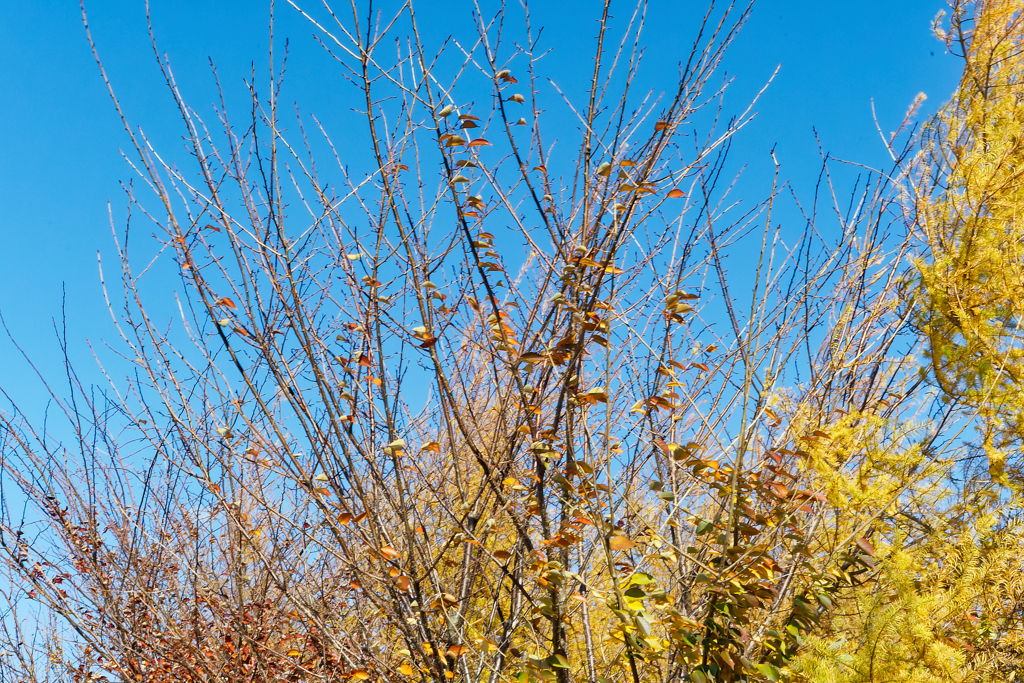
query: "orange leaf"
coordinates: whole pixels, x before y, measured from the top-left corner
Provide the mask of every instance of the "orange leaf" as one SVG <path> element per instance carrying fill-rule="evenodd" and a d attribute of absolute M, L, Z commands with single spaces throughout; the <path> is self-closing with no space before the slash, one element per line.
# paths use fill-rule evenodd
<path fill-rule="evenodd" d="M 425 450 L 430 451 L 436 453 L 440 453 L 440 445 L 436 442 L 430 442 L 421 447 L 421 450 Z"/>
<path fill-rule="evenodd" d="M 468 143 L 468 147 L 492 146 L 489 142 L 482 138 L 478 138 Z"/>
<path fill-rule="evenodd" d="M 227 307 L 233 310 L 236 310 L 236 306 L 230 298 L 225 297 L 216 301 L 213 305 L 223 306 Z"/>
<path fill-rule="evenodd" d="M 411 579 L 407 576 L 401 575 L 403 576 L 399 576 L 394 580 L 399 590 L 405 592 L 409 591 L 412 585 Z"/>
<path fill-rule="evenodd" d="M 406 676 L 410 676 L 413 674 L 413 670 L 411 666 L 407 663 L 403 663 L 399 668 L 399 672 Z"/>
<path fill-rule="evenodd" d="M 609 547 L 613 550 L 628 550 L 634 547 L 635 543 L 625 536 L 614 536 L 609 539 Z"/>
<path fill-rule="evenodd" d="M 468 651 L 467 647 L 463 645 L 451 645 L 447 651 L 446 656 L 456 658 L 461 656 Z"/>
<path fill-rule="evenodd" d="M 287 656 L 294 657 L 302 655 L 300 654 L 302 653 L 298 650 L 294 649 L 288 651 Z"/>
<path fill-rule="evenodd" d="M 672 189 L 668 194 L 668 198 L 680 198 L 685 196 L 684 192 L 678 189 Z"/>
<path fill-rule="evenodd" d="M 366 680 L 370 678 L 370 676 L 364 669 L 358 669 L 351 672 L 351 678 L 355 680 Z"/>

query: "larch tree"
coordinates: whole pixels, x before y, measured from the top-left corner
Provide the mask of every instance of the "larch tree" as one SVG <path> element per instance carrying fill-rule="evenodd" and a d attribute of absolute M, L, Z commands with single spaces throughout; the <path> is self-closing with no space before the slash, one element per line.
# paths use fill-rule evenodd
<path fill-rule="evenodd" d="M 951 2 L 948 25 L 942 12 L 935 21 L 936 34 L 964 63 L 963 77 L 952 99 L 924 126 L 919 152 L 905 169 L 906 212 L 916 248 L 905 281 L 904 307 L 926 343 L 920 377 L 960 421 L 958 442 L 942 456 L 928 452 L 927 458 L 950 473 L 917 499 L 931 514 L 914 516 L 917 529 L 889 534 L 873 580 L 856 589 L 852 607 L 833 621 L 831 632 L 816 633 L 791 669 L 796 677 L 810 681 L 1013 681 L 1024 676 L 1024 589 L 1021 559 L 1024 541 L 1020 519 L 1022 374 L 1021 312 L 1024 277 L 1020 262 L 1024 207 L 1021 170 L 1024 91 L 1024 4 L 1017 0 Z"/>
<path fill-rule="evenodd" d="M 1024 264 L 1021 251 L 1024 237 L 1024 54 L 1024 3 L 1012 0 L 953 3 L 948 30 L 942 28 L 940 16 L 936 28 L 949 49 L 963 56 L 964 74 L 953 99 L 928 127 L 912 185 L 913 217 L 926 248 L 919 258 L 914 292 L 921 315 L 920 325 L 930 344 L 930 372 L 949 399 L 976 408 L 984 425 L 984 449 L 993 477 L 1019 488 L 1021 475 L 1020 450 L 1024 436 L 1024 365 L 1024 339 L 1021 328 L 1024 299 Z"/>

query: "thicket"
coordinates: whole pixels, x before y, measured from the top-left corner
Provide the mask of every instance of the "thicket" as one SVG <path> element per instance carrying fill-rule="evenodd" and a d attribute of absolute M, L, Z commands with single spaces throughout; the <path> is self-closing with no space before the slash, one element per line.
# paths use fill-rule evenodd
<path fill-rule="evenodd" d="M 333 134 L 311 116 L 284 114 L 277 61 L 269 87 L 250 82 L 251 112 L 230 119 L 222 100 L 210 122 L 183 100 L 168 62 L 160 62 L 191 152 L 190 168 L 167 159 L 122 115 L 139 179 L 117 246 L 119 276 L 103 285 L 119 337 L 102 392 L 67 368 L 71 389 L 51 391 L 65 424 L 37 424 L 12 407 L 0 415 L 2 460 L 3 680 L 144 683 L 314 681 L 663 681 L 1011 681 L 1022 674 L 1021 382 L 1022 20 L 1021 0 L 956 2 L 935 31 L 965 61 L 964 77 L 953 100 L 917 132 L 912 117 L 889 141 L 892 165 L 865 176 L 852 196 L 831 182 L 835 161 L 824 159 L 820 191 L 798 227 L 777 220 L 781 177 L 768 196 L 739 212 L 728 195 L 727 152 L 752 111 L 724 120 L 716 71 L 751 6 L 713 2 L 664 95 L 633 91 L 649 9 L 642 1 L 619 34 L 609 30 L 609 0 L 600 9 L 593 67 L 583 101 L 565 97 L 577 146 L 550 145 L 538 36 L 525 5 L 476 12 L 476 33 L 431 52 L 410 2 L 386 16 L 355 1 L 349 14 L 301 9 L 348 82 L 365 129 Z M 152 228 L 181 282 L 156 288 L 127 246 Z"/>

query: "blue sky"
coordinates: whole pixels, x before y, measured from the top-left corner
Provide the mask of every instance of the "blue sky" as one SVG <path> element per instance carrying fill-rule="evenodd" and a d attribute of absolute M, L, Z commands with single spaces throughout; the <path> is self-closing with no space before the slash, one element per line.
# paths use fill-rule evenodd
<path fill-rule="evenodd" d="M 95 344 L 115 337 L 100 291 L 96 254 L 101 251 L 112 265 L 114 249 L 108 216 L 108 199 L 118 225 L 126 204 L 119 183 L 132 180 L 132 172 L 118 150 L 128 144 L 88 47 L 75 0 L 30 0 L 0 4 L 0 158 L 0 232 L 3 242 L 0 276 L 0 308 L 12 332 L 48 375 L 59 371 L 52 319 L 60 315 L 62 291 L 67 288 L 68 335 L 78 362 L 92 363 L 85 339 Z M 961 66 L 929 32 L 931 18 L 944 6 L 942 0 L 831 2 L 796 0 L 761 0 L 733 48 L 725 68 L 735 80 L 727 105 L 737 109 L 781 65 L 778 77 L 757 106 L 758 117 L 737 142 L 734 152 L 756 175 L 767 171 L 772 146 L 797 190 L 809 190 L 820 164 L 813 128 L 831 154 L 870 165 L 884 165 L 885 155 L 871 113 L 872 98 L 883 130 L 893 130 L 918 91 L 929 96 L 924 112 L 933 112 L 953 91 Z M 237 93 L 252 64 L 266 74 L 268 2 L 152 0 L 153 22 L 161 49 L 168 54 L 187 99 L 204 112 L 215 97 L 208 61 L 216 63 L 222 82 Z M 94 37 L 129 119 L 152 135 L 157 145 L 180 146 L 180 122 L 165 90 L 147 36 L 143 0 L 91 0 L 86 4 Z M 290 39 L 291 52 L 285 98 L 322 117 L 351 107 L 329 59 L 311 38 L 311 27 L 286 3 L 278 3 L 276 37 Z M 535 21 L 544 25 L 549 73 L 561 86 L 585 82 L 600 3 L 595 0 L 534 3 Z M 648 67 L 669 75 L 686 52 L 693 20 L 704 8 L 703 0 L 651 0 L 651 22 L 646 35 Z M 417 7 L 430 37 L 437 41 L 464 24 L 471 3 L 452 0 L 444 3 L 422 2 Z M 0 337 L 0 385 L 32 402 L 41 395 L 30 387 L 28 367 L 13 355 L 12 345 Z"/>

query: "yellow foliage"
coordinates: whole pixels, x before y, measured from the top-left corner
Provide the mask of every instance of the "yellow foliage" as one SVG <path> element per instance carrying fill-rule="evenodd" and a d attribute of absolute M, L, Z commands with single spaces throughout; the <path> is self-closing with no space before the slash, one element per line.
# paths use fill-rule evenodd
<path fill-rule="evenodd" d="M 920 276 L 916 284 L 921 328 L 929 340 L 931 371 L 947 398 L 973 407 L 982 421 L 987 450 L 993 458 L 993 478 L 1007 483 L 1020 479 L 1016 459 L 1004 473 L 1001 452 L 1024 444 L 1024 329 L 1024 146 L 1024 3 L 1019 0 L 990 0 L 953 5 L 951 30 L 938 32 L 953 51 L 963 50 L 964 73 L 955 96 L 927 128 L 924 149 L 916 164 L 913 186 L 913 215 L 926 249 L 917 262 Z"/>

